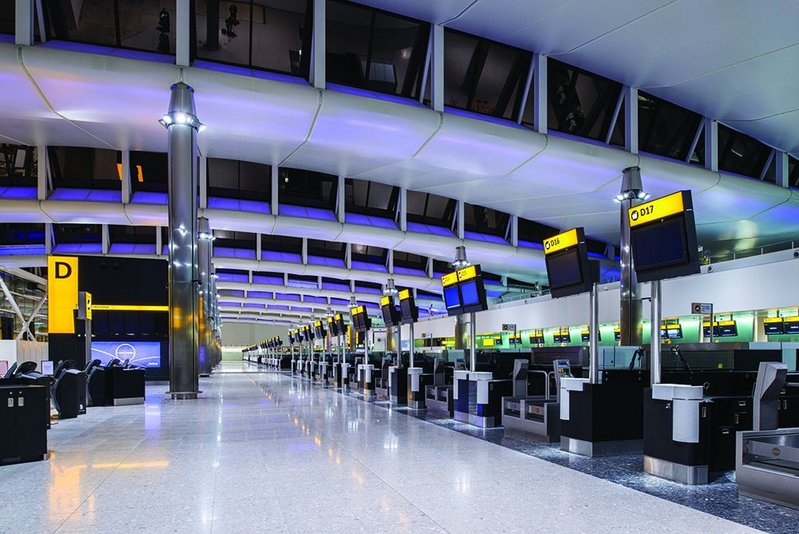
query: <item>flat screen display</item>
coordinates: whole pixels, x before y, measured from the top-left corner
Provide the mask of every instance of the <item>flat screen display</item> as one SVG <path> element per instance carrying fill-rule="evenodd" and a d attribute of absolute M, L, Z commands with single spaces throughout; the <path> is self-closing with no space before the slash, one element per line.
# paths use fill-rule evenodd
<path fill-rule="evenodd" d="M 709 338 L 711 334 L 710 324 L 708 323 L 703 323 L 703 337 Z M 713 327 L 712 334 L 713 332 L 713 337 L 719 337 L 719 328 L 717 322 Z"/>
<path fill-rule="evenodd" d="M 560 254 L 555 254 L 547 258 L 547 266 L 550 288 L 558 288 L 567 287 L 582 283 L 583 277 L 580 262 L 580 258 L 577 248 L 568 252 Z"/>
<path fill-rule="evenodd" d="M 480 302 L 477 285 L 477 280 L 470 280 L 460 285 L 462 302 L 464 307 L 479 306 Z"/>
<path fill-rule="evenodd" d="M 462 307 L 459 290 L 457 285 L 453 285 L 443 289 L 444 295 L 445 304 L 448 310 L 455 310 Z"/>
<path fill-rule="evenodd" d="M 402 320 L 406 322 L 415 322 L 418 318 L 418 309 L 415 305 L 412 298 L 408 298 L 400 301 L 400 308 Z"/>
<path fill-rule="evenodd" d="M 161 364 L 161 342 L 143 341 L 117 342 L 103 341 L 93 341 L 91 345 L 92 358 L 100 360 L 102 365 L 105 365 L 115 358 L 117 358 L 123 362 L 128 359 L 131 364 L 147 369 L 160 368 Z"/>
<path fill-rule="evenodd" d="M 777 320 L 774 319 L 764 322 L 764 330 L 767 335 L 779 335 L 784 334 L 784 324 L 781 318 Z"/>
<path fill-rule="evenodd" d="M 736 337 L 738 334 L 737 325 L 734 321 L 730 323 L 732 324 L 722 323 L 719 326 L 719 337 Z"/>
<path fill-rule="evenodd" d="M 633 253 L 636 271 L 643 271 L 688 262 L 688 256 L 684 224 L 684 220 L 679 217 L 658 224 L 648 225 L 635 230 L 632 234 Z"/>
<path fill-rule="evenodd" d="M 668 325 L 666 329 L 667 339 L 683 339 L 683 334 L 681 325 Z"/>
<path fill-rule="evenodd" d="M 581 342 L 586 343 L 590 342 L 590 331 L 581 331 Z"/>
<path fill-rule="evenodd" d="M 570 343 L 571 339 L 570 332 L 561 332 L 563 333 L 553 335 L 555 343 Z"/>
<path fill-rule="evenodd" d="M 799 321 L 791 320 L 786 320 L 784 329 L 786 334 L 799 334 Z"/>

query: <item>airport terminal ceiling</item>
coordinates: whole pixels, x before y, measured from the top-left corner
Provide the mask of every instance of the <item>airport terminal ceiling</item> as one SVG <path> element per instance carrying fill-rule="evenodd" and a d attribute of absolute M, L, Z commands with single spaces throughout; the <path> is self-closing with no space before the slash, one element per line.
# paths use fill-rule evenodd
<path fill-rule="evenodd" d="M 309 86 L 302 79 L 207 63 L 183 71 L 183 78 L 196 89 L 198 115 L 209 127 L 200 137 L 200 152 L 210 161 L 238 162 L 238 189 L 269 166 L 347 178 L 347 212 L 358 213 L 351 201 L 358 195 L 368 199 L 360 215 L 396 214 L 398 188 L 406 187 L 419 225 L 426 215 L 418 194 L 463 201 L 483 209 L 479 216 L 467 211 L 467 227 L 482 219 L 480 233 L 505 240 L 509 214 L 558 230 L 580 225 L 598 242 L 618 242 L 618 206 L 614 203 L 623 167 L 640 165 L 646 190 L 656 197 L 680 188 L 693 190 L 700 241 L 708 251 L 724 254 L 796 239 L 799 234 L 799 193 L 778 186 L 677 161 L 694 157 L 684 137 L 659 146 L 657 138 L 641 137 L 641 155 L 618 148 L 617 131 L 599 109 L 592 129 L 574 136 L 552 131 L 544 135 L 501 119 L 458 111 L 459 105 L 473 112 L 483 79 L 478 76 L 465 104 L 453 100 L 443 114 L 401 98 L 358 91 L 330 83 L 326 92 Z M 780 11 L 749 8 L 723 14 L 708 23 L 716 33 L 737 30 L 739 46 L 718 54 L 709 44 L 708 27 L 698 27 L 702 8 L 686 2 L 639 2 L 632 6 L 605 9 L 560 2 L 525 3 L 481 0 L 439 3 L 375 1 L 359 2 L 445 25 L 449 44 L 457 34 L 501 39 L 504 44 L 479 42 L 476 49 L 509 64 L 530 58 L 530 51 L 549 53 L 551 80 L 563 75 L 574 83 L 594 83 L 605 108 L 616 99 L 622 82 L 637 86 L 641 127 L 670 102 L 682 106 L 681 124 L 693 131 L 702 115 L 715 117 L 780 149 L 795 153 L 798 145 L 796 127 L 783 127 L 796 112 L 794 71 L 783 72 L 790 61 L 791 43 L 779 50 L 778 38 L 793 39 L 793 32 L 771 31 L 753 48 L 752 41 L 764 22 L 784 24 Z M 180 73 L 169 61 L 135 53 L 121 54 L 57 42 L 41 46 L 16 48 L 10 43 L 0 43 L 0 73 L 18 90 L 6 95 L 0 110 L 0 136 L 11 145 L 85 147 L 158 154 L 166 151 L 166 136 L 154 119 L 164 112 L 168 87 Z M 773 150 L 761 144 L 750 170 L 737 172 L 773 175 Z M 663 46 L 661 34 L 650 27 L 673 28 L 676 23 L 687 34 L 678 47 Z M 71 215 L 70 221 L 52 217 L 44 209 L 36 221 L 109 223 L 109 217 Z M 217 228 L 234 232 L 251 232 L 256 222 L 230 216 Z M 692 59 L 690 80 L 678 80 L 669 73 L 680 71 L 687 58 Z M 772 78 L 777 82 L 748 88 L 745 79 Z M 719 125 L 719 137 L 726 135 L 732 153 L 735 131 Z M 641 41 L 642 32 L 649 36 L 645 47 L 628 47 L 618 43 Z M 517 100 L 521 77 L 506 80 Z M 450 259 L 450 246 L 435 251 L 436 260 Z M 270 188 L 256 186 L 262 202 L 269 203 Z M 643 153 L 646 147 L 667 152 L 670 159 Z M 554 34 L 546 28 L 562 27 L 565 20 L 573 31 Z M 743 57 L 744 51 L 760 50 L 760 56 Z M 238 260 L 223 260 L 224 267 L 235 268 Z M 418 246 L 401 252 L 425 254 Z M 517 269 L 505 273 L 494 272 L 523 278 Z M 588 71 L 608 76 L 607 84 Z M 353 181 L 370 185 L 354 190 Z M 279 221 L 272 233 L 282 235 Z M 279 195 L 296 194 L 283 188 Z M 660 79 L 646 77 L 656 71 Z"/>

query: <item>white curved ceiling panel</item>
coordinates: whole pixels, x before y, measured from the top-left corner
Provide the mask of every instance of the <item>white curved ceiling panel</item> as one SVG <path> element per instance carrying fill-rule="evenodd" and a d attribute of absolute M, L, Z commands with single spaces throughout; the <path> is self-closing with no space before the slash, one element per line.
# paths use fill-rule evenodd
<path fill-rule="evenodd" d="M 791 190 L 774 185 L 759 183 L 755 181 L 728 175 L 721 175 L 721 180 L 716 186 L 702 193 L 696 194 L 693 198 L 696 222 L 700 224 L 716 222 L 731 222 L 748 219 L 771 208 L 789 201 L 791 197 Z"/>
<path fill-rule="evenodd" d="M 412 101 L 402 104 L 377 98 L 358 96 L 330 90 L 324 93 L 320 110 L 309 139 L 302 147 L 283 163 L 288 166 L 300 163 L 305 168 L 341 175 L 352 176 L 398 161 L 412 157 L 439 126 L 440 115 Z M 331 161 L 335 161 L 335 169 L 331 169 Z M 362 148 L 353 151 L 354 146 Z"/>
<path fill-rule="evenodd" d="M 286 216 L 278 216 L 276 220 L 273 233 L 277 235 L 283 235 L 332 241 L 336 241 L 342 230 L 342 224 L 337 222 Z"/>
<path fill-rule="evenodd" d="M 41 202 L 41 210 L 55 223 L 74 223 L 127 225 L 131 224 L 125 215 L 122 203 L 93 202 L 89 201 L 74 201 L 46 200 Z"/>
<path fill-rule="evenodd" d="M 53 222 L 51 218 L 41 210 L 39 202 L 30 200 L 16 200 L 0 199 L 0 221 L 10 223 L 44 223 Z"/>
<path fill-rule="evenodd" d="M 274 232 L 276 217 L 269 214 L 256 213 L 209 208 L 201 210 L 200 214 L 208 218 L 211 228 L 215 229 L 237 231 L 254 233 L 271 234 Z"/>
<path fill-rule="evenodd" d="M 546 139 L 525 128 L 500 124 L 487 120 L 477 120 L 448 113 L 443 116 L 442 125 L 429 142 L 420 150 L 415 159 L 436 168 L 452 171 L 462 175 L 467 180 L 471 177 L 498 176 L 506 175 L 538 154 L 545 147 Z"/>
<path fill-rule="evenodd" d="M 133 225 L 158 226 L 167 226 L 168 222 L 168 211 L 166 205 L 150 204 L 144 204 L 137 203 L 133 204 L 128 204 L 124 206 L 126 217 Z"/>

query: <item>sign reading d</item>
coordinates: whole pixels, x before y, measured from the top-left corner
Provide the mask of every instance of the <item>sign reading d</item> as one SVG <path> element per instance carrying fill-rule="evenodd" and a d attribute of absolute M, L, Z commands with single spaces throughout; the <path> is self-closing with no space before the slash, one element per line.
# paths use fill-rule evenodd
<path fill-rule="evenodd" d="M 48 256 L 48 333 L 62 333 L 75 334 L 74 312 L 78 304 L 78 257 Z"/>

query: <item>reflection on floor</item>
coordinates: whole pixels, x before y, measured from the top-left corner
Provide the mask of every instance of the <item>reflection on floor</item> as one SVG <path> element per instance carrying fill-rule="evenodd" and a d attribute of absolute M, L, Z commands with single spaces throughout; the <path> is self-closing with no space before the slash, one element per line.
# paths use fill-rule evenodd
<path fill-rule="evenodd" d="M 165 396 L 166 386 L 149 386 L 144 406 L 90 408 L 85 416 L 56 424 L 49 435 L 52 457 L 46 462 L 0 467 L 0 532 L 411 532 L 747 532 L 744 526 L 531 455 L 457 432 L 278 373 L 233 373 L 252 369 L 239 363 L 223 363 L 222 370 L 200 384 L 205 393 L 197 401 L 171 401 Z M 785 515 L 784 527 L 767 529 L 786 531 L 796 525 L 796 515 Z"/>

